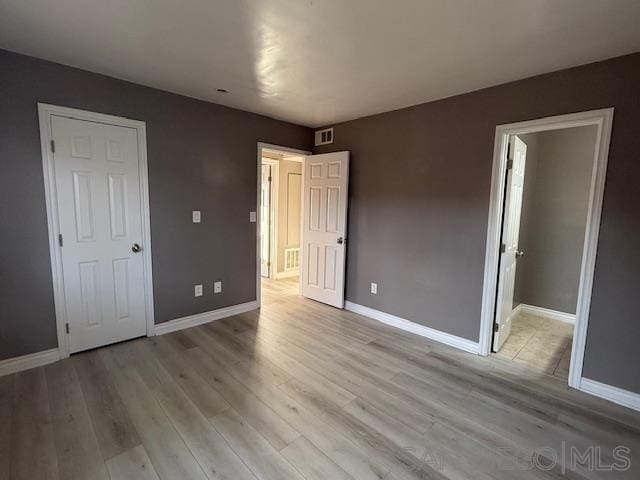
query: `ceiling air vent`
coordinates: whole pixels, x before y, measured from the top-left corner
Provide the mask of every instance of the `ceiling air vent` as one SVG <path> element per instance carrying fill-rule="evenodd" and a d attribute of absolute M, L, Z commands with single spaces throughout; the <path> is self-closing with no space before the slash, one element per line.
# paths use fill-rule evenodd
<path fill-rule="evenodd" d="M 319 130 L 315 132 L 315 146 L 329 144 L 333 143 L 333 128 L 329 128 L 327 129 Z"/>

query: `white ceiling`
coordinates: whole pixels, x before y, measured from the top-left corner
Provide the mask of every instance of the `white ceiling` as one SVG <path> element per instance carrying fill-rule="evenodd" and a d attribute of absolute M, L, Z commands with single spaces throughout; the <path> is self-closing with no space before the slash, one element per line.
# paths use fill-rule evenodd
<path fill-rule="evenodd" d="M 309 126 L 324 125 L 437 99 L 547 72 L 640 50 L 640 0 L 0 0 L 0 47 L 147 85 Z M 217 87 L 229 89 L 227 95 L 216 91 Z"/>

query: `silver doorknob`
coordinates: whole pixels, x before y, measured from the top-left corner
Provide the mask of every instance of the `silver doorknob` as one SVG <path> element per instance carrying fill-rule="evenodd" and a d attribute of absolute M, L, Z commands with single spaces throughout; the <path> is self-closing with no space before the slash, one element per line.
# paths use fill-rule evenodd
<path fill-rule="evenodd" d="M 135 253 L 136 253 L 140 252 L 142 248 L 141 247 L 139 244 L 135 243 L 134 243 L 132 247 L 132 251 Z"/>
<path fill-rule="evenodd" d="M 338 244 L 342 245 L 345 241 L 343 237 L 338 237 L 337 241 L 337 245 Z"/>
<path fill-rule="evenodd" d="M 519 258 L 524 257 L 525 254 L 524 251 L 516 251 L 515 254 L 516 258 Z"/>

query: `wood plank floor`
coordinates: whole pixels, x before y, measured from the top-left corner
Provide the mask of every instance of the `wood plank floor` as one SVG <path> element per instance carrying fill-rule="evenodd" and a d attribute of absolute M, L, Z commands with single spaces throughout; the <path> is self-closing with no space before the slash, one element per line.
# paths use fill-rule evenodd
<path fill-rule="evenodd" d="M 484 358 L 466 354 L 354 314 L 301 299 L 293 281 L 268 281 L 263 284 L 263 309 L 161 337 L 140 339 L 80 354 L 52 365 L 0 378 L 0 480 L 77 479 L 164 479 L 270 480 L 275 479 L 338 480 L 461 479 L 640 478 L 640 414 L 567 388 L 562 380 L 496 357 Z"/>

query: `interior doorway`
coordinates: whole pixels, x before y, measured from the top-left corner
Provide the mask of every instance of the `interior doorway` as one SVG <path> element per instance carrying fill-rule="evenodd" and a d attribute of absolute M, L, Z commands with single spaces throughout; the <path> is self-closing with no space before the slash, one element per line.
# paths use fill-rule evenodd
<path fill-rule="evenodd" d="M 606 168 L 613 109 L 607 109 L 536 120 L 497 127 L 484 285 L 480 351 L 485 355 L 492 353 L 564 379 L 573 387 L 580 388 L 585 341 Z"/>
<path fill-rule="evenodd" d="M 302 189 L 304 161 L 309 152 L 271 145 L 260 145 L 259 150 L 260 177 L 259 182 L 259 239 L 258 237 L 259 253 L 260 290 L 267 290 L 272 293 L 297 295 L 300 289 L 299 285 L 301 253 Z"/>
<path fill-rule="evenodd" d="M 261 305 L 261 290 L 268 287 L 271 293 L 285 292 L 306 297 L 339 308 L 344 308 L 347 226 L 349 151 L 344 151 L 313 155 L 308 152 L 274 145 L 258 143 L 258 169 L 257 288 L 257 301 Z"/>

